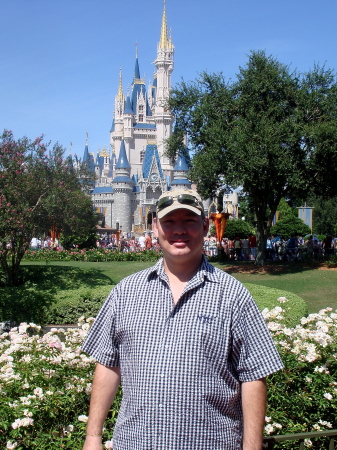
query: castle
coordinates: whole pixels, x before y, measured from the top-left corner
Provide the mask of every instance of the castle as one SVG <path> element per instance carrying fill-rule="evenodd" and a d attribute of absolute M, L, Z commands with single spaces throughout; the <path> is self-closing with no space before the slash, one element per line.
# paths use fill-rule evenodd
<path fill-rule="evenodd" d="M 171 86 L 171 76 L 174 65 L 174 47 L 167 28 L 166 7 L 164 2 L 160 35 L 155 62 L 156 72 L 153 80 L 146 91 L 145 80 L 140 77 L 138 51 L 136 57 L 134 75 L 131 91 L 124 95 L 122 83 L 122 73 L 120 69 L 118 90 L 115 100 L 113 122 L 110 131 L 110 140 L 111 152 L 104 149 L 95 156 L 89 152 L 87 141 L 82 161 L 95 172 L 96 178 L 94 187 L 91 194 L 95 208 L 102 218 L 102 230 L 119 230 L 123 232 L 141 231 L 151 226 L 155 203 L 161 194 L 175 187 L 186 189 L 192 187 L 187 177 L 188 163 L 182 155 L 178 155 L 177 160 L 173 161 L 165 156 L 164 141 L 171 135 L 174 118 L 166 106 Z"/>

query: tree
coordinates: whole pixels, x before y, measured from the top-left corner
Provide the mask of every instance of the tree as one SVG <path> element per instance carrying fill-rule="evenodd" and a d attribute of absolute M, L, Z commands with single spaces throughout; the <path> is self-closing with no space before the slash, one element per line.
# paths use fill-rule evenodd
<path fill-rule="evenodd" d="M 305 236 L 311 233 L 310 227 L 303 222 L 300 218 L 294 216 L 291 214 L 279 220 L 275 225 L 271 227 L 270 232 L 274 236 L 278 235 L 285 239 L 289 239 L 292 235 L 301 236 Z"/>
<path fill-rule="evenodd" d="M 32 141 L 25 137 L 15 141 L 11 131 L 5 130 L 0 141 L 0 260 L 6 284 L 15 285 L 20 284 L 19 271 L 20 264 L 25 252 L 29 247 L 32 238 L 43 236 L 53 228 L 66 233 L 75 232 L 79 234 L 86 234 L 95 227 L 95 217 L 91 200 L 85 193 L 87 175 L 85 170 L 80 169 L 75 171 L 70 160 L 63 160 L 64 150 L 57 144 L 47 153 L 48 145 L 43 143 L 43 138 L 39 137 Z"/>
<path fill-rule="evenodd" d="M 279 203 L 277 210 L 278 214 L 278 220 L 286 220 L 290 217 L 290 220 L 294 218 L 298 218 L 298 212 L 297 208 L 294 208 L 290 206 L 284 198 L 282 198 Z"/>
<path fill-rule="evenodd" d="M 312 207 L 314 207 L 313 214 L 313 232 L 317 234 L 326 235 L 337 236 L 337 196 L 330 198 L 324 198 L 320 196 L 316 196 L 312 195 L 307 201 L 307 204 Z"/>
<path fill-rule="evenodd" d="M 225 237 L 231 238 L 235 238 L 237 236 L 241 238 L 242 238 L 249 235 L 253 233 L 254 231 L 253 227 L 246 222 L 246 221 L 239 219 L 230 219 L 229 221 L 228 219 L 226 226 Z"/>
<path fill-rule="evenodd" d="M 186 133 L 193 151 L 192 165 L 190 175 L 202 196 L 206 198 L 225 186 L 241 187 L 253 202 L 257 225 L 258 253 L 257 262 L 263 264 L 267 237 L 276 211 L 281 198 L 305 198 L 310 187 L 327 196 L 337 194 L 337 185 L 335 181 L 337 174 L 337 89 L 336 76 L 332 71 L 315 66 L 312 71 L 301 76 L 290 72 L 289 68 L 259 50 L 250 54 L 247 65 L 240 69 L 237 80 L 227 84 L 222 74 L 202 74 L 196 82 L 182 82 L 172 92 L 169 105 L 176 118 L 175 136 L 167 141 L 167 153 L 171 158 L 183 147 L 176 142 L 182 133 Z"/>

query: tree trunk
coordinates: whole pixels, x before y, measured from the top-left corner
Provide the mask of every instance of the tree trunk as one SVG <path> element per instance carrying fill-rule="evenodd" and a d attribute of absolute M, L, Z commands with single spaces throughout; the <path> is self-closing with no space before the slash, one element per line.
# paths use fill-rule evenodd
<path fill-rule="evenodd" d="M 266 245 L 267 239 L 267 235 L 266 230 L 262 226 L 262 231 L 258 225 L 257 227 L 257 236 L 258 250 L 256 259 L 255 263 L 261 265 L 262 267 L 265 263 Z"/>
<path fill-rule="evenodd" d="M 21 284 L 20 275 L 20 265 L 24 255 L 25 251 L 28 249 L 30 240 L 25 242 L 23 237 L 21 237 L 16 241 L 12 241 L 11 248 L 6 250 L 2 251 L 1 256 L 1 266 L 4 273 L 5 284 L 8 286 L 17 286 Z M 11 264 L 8 261 L 9 256 L 11 260 Z"/>

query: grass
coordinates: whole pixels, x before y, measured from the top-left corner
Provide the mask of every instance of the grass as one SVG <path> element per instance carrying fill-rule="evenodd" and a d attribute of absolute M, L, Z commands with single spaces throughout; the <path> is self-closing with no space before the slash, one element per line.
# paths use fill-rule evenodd
<path fill-rule="evenodd" d="M 295 294 L 288 291 L 271 288 L 255 284 L 245 283 L 246 287 L 256 301 L 260 310 L 267 308 L 270 310 L 276 307 L 282 307 L 284 311 L 283 316 L 284 318 L 283 323 L 288 327 L 294 327 L 300 323 L 300 319 L 308 314 L 307 304 L 303 299 Z M 288 301 L 284 303 L 280 303 L 277 299 L 284 296 Z"/>
<path fill-rule="evenodd" d="M 324 308 L 329 307 L 337 310 L 337 270 L 330 269 L 324 270 L 319 270 L 318 268 L 291 264 L 281 266 L 281 270 L 276 272 L 260 271 L 254 271 L 245 273 L 240 271 L 240 266 L 230 266 L 219 263 L 215 263 L 214 265 L 227 271 L 244 284 L 250 283 L 277 289 L 289 291 L 303 298 L 307 304 L 309 313 L 314 313 Z"/>
<path fill-rule="evenodd" d="M 86 262 L 62 261 L 44 262 L 26 262 L 21 265 L 29 280 L 26 284 L 15 288 L 5 288 L 0 293 L 0 303 L 9 305 L 18 320 L 20 313 L 26 316 L 28 311 L 32 313 L 32 317 L 39 317 L 39 313 L 45 308 L 57 307 L 58 301 L 65 304 L 74 297 L 74 290 L 78 289 L 77 298 L 88 297 L 85 292 L 99 288 L 101 292 L 107 292 L 125 276 L 153 265 L 153 262 L 124 261 L 112 262 Z M 315 268 L 290 265 L 283 266 L 281 271 L 275 273 L 257 270 L 255 265 L 249 264 L 249 272 L 241 273 L 247 265 L 240 263 L 231 266 L 219 263 L 213 263 L 219 268 L 227 271 L 244 284 L 249 285 L 255 285 L 256 296 L 260 299 L 259 286 L 277 289 L 276 298 L 290 292 L 300 297 L 306 302 L 309 313 L 316 312 L 323 308 L 330 307 L 337 310 L 337 270 L 319 270 Z M 251 286 L 248 288 L 254 294 Z"/>

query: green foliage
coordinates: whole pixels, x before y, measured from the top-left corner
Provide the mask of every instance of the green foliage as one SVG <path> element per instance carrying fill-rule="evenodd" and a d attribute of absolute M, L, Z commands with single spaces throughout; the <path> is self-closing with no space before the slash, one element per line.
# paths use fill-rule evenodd
<path fill-rule="evenodd" d="M 95 317 L 112 288 L 114 285 L 104 285 L 106 286 L 92 287 L 90 288 L 86 287 L 75 289 L 59 290 L 53 300 L 53 304 L 45 311 L 44 319 L 45 323 L 56 324 L 60 325 L 67 324 L 73 324 L 77 322 L 79 316 L 84 316 Z"/>
<path fill-rule="evenodd" d="M 298 216 L 298 212 L 297 208 L 293 208 L 289 206 L 289 205 L 284 198 L 282 198 L 279 203 L 277 210 L 279 214 L 278 216 L 278 220 L 284 220 L 288 218 L 290 216 L 291 218 L 295 217 L 296 219 Z"/>
<path fill-rule="evenodd" d="M 305 198 L 312 188 L 326 196 L 336 195 L 337 157 L 337 123 L 335 119 L 337 100 L 337 86 L 335 73 L 330 70 L 315 66 L 313 70 L 301 76 L 290 72 L 288 67 L 261 51 L 250 53 L 247 65 L 239 71 L 236 81 L 227 83 L 222 74 L 201 74 L 196 82 L 183 82 L 171 93 L 170 106 L 176 118 L 176 130 L 187 134 L 194 155 L 190 175 L 204 198 L 214 195 L 217 190 L 227 186 L 242 186 L 244 193 L 248 194 L 253 203 L 257 224 L 257 236 L 259 245 L 258 262 L 264 263 L 265 244 L 276 211 L 281 198 Z M 176 152 L 176 142 L 174 137 L 167 141 L 167 153 L 172 157 Z"/>
<path fill-rule="evenodd" d="M 85 268 L 45 266 L 23 266 L 26 283 L 17 287 L 11 287 L 1 288 L 0 303 L 0 321 L 10 321 L 14 323 L 29 322 L 44 324 L 53 322 L 63 324 L 76 322 L 78 317 L 84 313 L 97 313 L 99 307 L 108 294 L 114 282 L 111 278 L 92 268 Z"/>
<path fill-rule="evenodd" d="M 330 256 L 330 257 L 327 261 L 327 265 L 331 267 L 337 267 L 337 253 L 333 254 L 335 255 Z"/>
<path fill-rule="evenodd" d="M 247 236 L 251 234 L 254 234 L 254 229 L 250 224 L 243 220 L 239 219 L 229 219 L 226 224 L 225 237 L 231 238 L 235 238 L 237 236 L 241 238 Z"/>
<path fill-rule="evenodd" d="M 308 314 L 308 310 L 307 305 L 302 298 L 295 294 L 287 291 L 249 283 L 245 283 L 245 286 L 249 291 L 255 300 L 258 306 L 261 311 L 266 308 L 271 309 L 281 305 L 279 298 L 284 299 L 288 299 L 286 303 L 283 322 L 287 327 L 295 327 L 300 321 L 300 319 Z"/>
<path fill-rule="evenodd" d="M 254 224 L 254 205 L 252 200 L 250 196 L 244 193 L 240 192 L 239 197 L 239 218 L 240 218 L 244 217 L 246 222 L 253 226 Z"/>
<path fill-rule="evenodd" d="M 48 152 L 48 145 L 44 144 L 42 136 L 32 141 L 25 137 L 15 141 L 12 132 L 5 130 L 0 139 L 0 260 L 6 284 L 11 285 L 18 285 L 22 281 L 19 274 L 20 264 L 25 252 L 29 247 L 32 237 L 43 237 L 53 229 L 58 232 L 62 231 L 64 235 L 75 234 L 83 239 L 87 237 L 95 228 L 96 219 L 93 211 L 91 199 L 83 192 L 86 188 L 85 177 L 86 169 L 79 168 L 76 172 L 69 160 L 63 160 L 64 149 L 57 144 Z"/>
<path fill-rule="evenodd" d="M 307 202 L 308 205 L 314 208 L 313 213 L 313 232 L 317 234 L 322 234 L 326 235 L 337 236 L 337 196 L 329 199 L 321 196 L 317 196 L 311 195 Z"/>
<path fill-rule="evenodd" d="M 281 236 L 285 239 L 289 239 L 292 235 L 303 236 L 311 233 L 310 228 L 299 218 L 292 215 L 288 215 L 283 219 L 279 220 L 275 225 L 271 227 L 270 231 L 271 235 L 277 235 Z"/>
<path fill-rule="evenodd" d="M 285 366 L 284 370 L 275 373 L 268 377 L 268 403 L 267 416 L 270 424 L 265 427 L 267 434 L 280 434 L 308 432 L 337 428 L 336 409 L 337 405 L 336 390 L 337 361 L 335 356 L 337 348 L 336 333 L 336 313 L 331 312 L 331 308 L 327 308 L 316 314 L 312 314 L 306 318 L 301 319 L 301 323 L 295 328 L 284 327 L 282 319 L 276 316 L 267 318 L 268 322 L 274 319 L 274 323 L 270 323 L 270 328 Z M 328 448 L 326 441 L 321 439 L 306 443 L 313 448 L 322 450 Z M 295 443 L 290 441 L 278 444 L 275 448 L 280 449 L 293 449 Z"/>
<path fill-rule="evenodd" d="M 120 252 L 122 251 L 94 247 L 96 248 L 85 250 L 87 249 L 57 250 L 49 249 L 29 250 L 25 253 L 24 260 L 29 261 L 80 261 L 97 262 L 120 261 L 157 261 L 162 256 L 161 253 L 153 250 L 146 250 L 139 252 Z"/>

